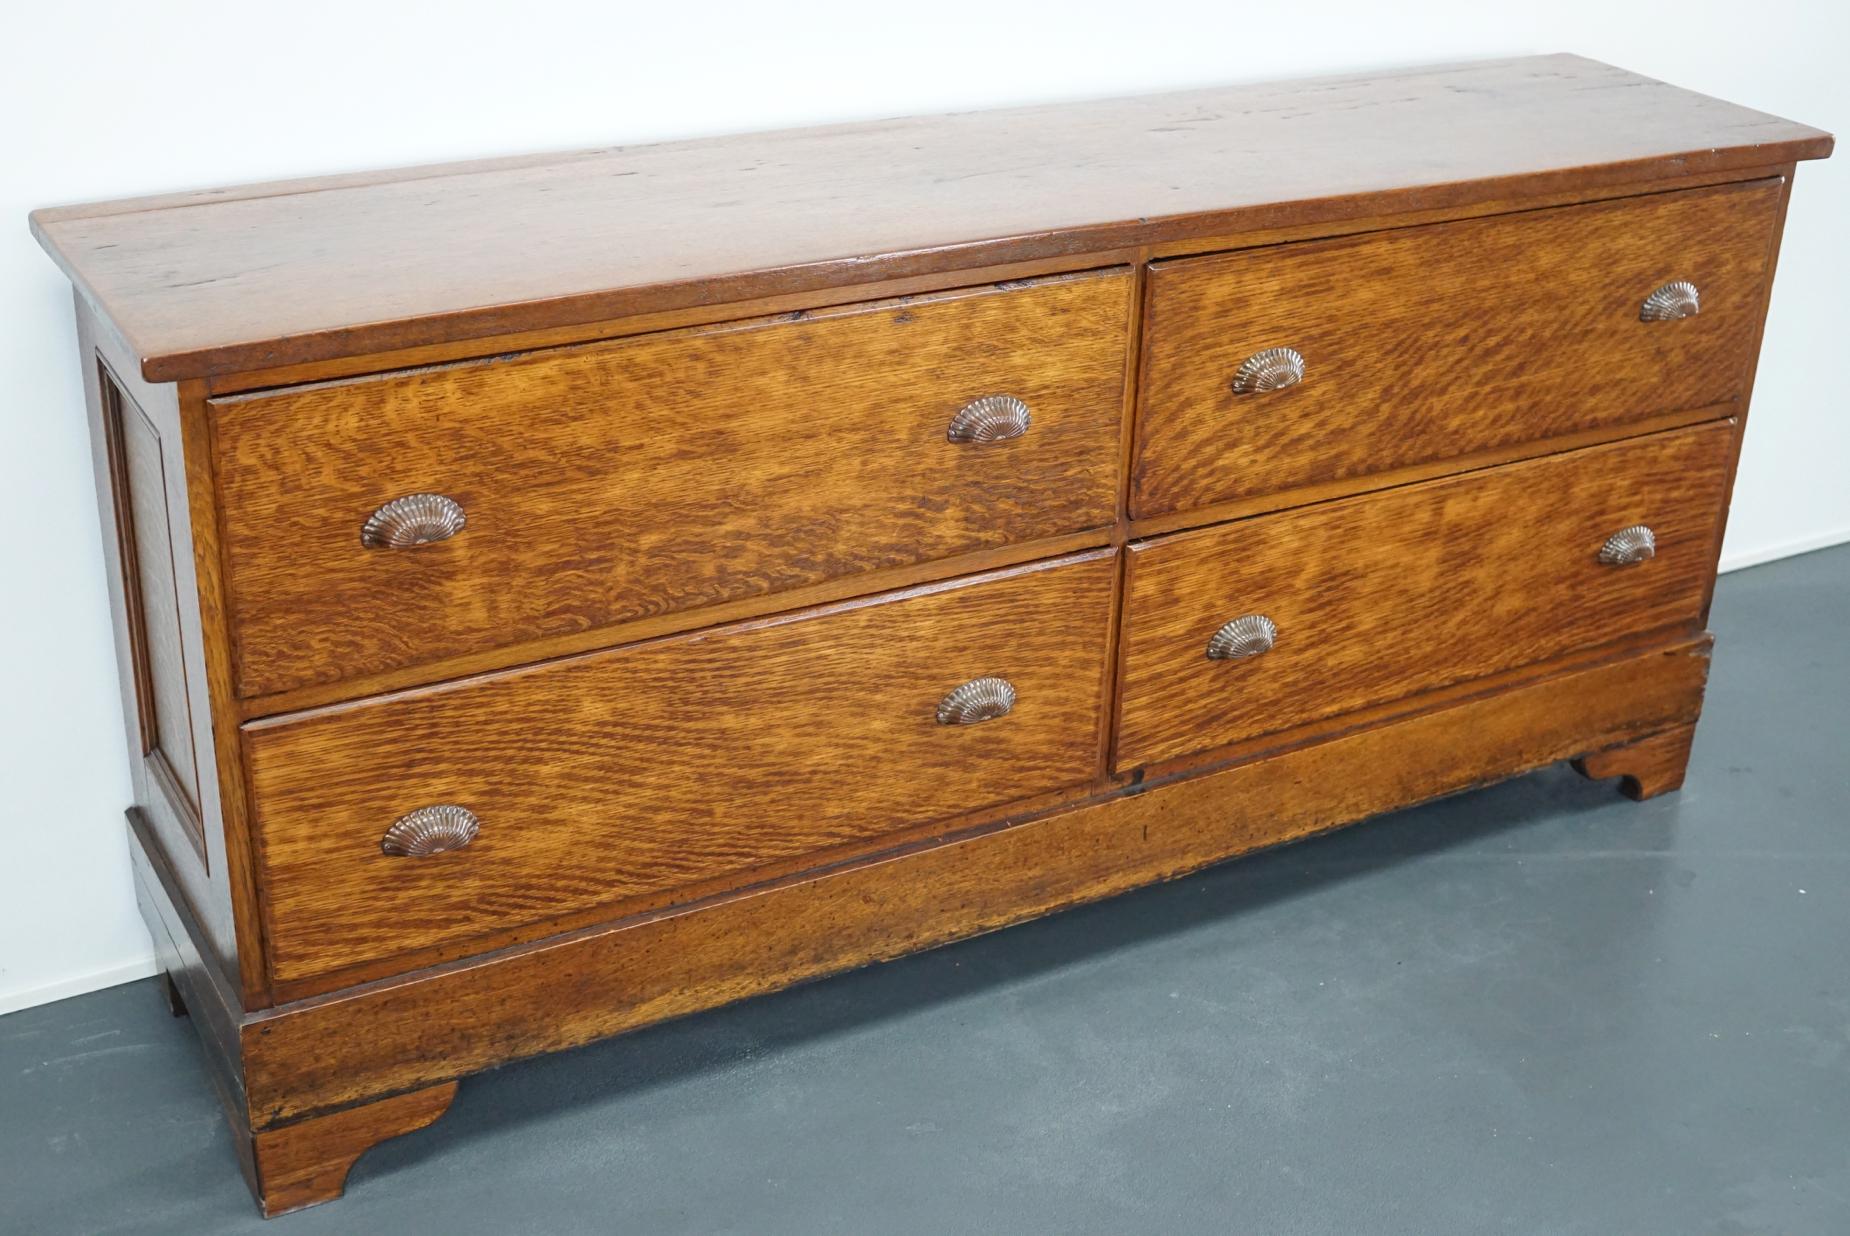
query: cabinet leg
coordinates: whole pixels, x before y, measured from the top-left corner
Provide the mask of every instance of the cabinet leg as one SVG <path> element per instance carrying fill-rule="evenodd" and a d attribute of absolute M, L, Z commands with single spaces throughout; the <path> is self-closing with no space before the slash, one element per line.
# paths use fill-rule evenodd
<path fill-rule="evenodd" d="M 1694 732 L 1693 723 L 1583 757 L 1573 762 L 1574 769 L 1590 779 L 1621 777 L 1620 791 L 1634 800 L 1644 800 L 1680 788 L 1683 782 Z"/>
<path fill-rule="evenodd" d="M 172 1016 L 183 1017 L 189 1014 L 182 994 L 169 973 L 162 972 L 158 980 L 165 998 L 167 1006 Z"/>
<path fill-rule="evenodd" d="M 341 1197 L 350 1169 L 362 1153 L 383 1141 L 426 1127 L 443 1115 L 453 1100 L 458 1085 L 454 1081 L 251 1134 L 251 1147 L 257 1199 L 265 1217 L 271 1217 Z"/>

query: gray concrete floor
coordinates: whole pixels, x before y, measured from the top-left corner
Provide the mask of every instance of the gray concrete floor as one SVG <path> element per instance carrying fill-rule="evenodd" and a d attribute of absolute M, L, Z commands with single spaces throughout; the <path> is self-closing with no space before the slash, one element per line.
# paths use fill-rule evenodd
<path fill-rule="evenodd" d="M 1641 806 L 1559 768 L 987 938 L 466 1081 L 445 1120 L 363 1157 L 343 1201 L 272 1222 L 276 1232 L 823 1232 L 1664 1233 L 1850 1233 L 1850 553 L 1840 548 L 1725 577 L 1712 621 L 1721 641 L 1687 788 Z M 189 1023 L 170 1019 L 150 981 L 0 1018 L 0 1230 L 10 1233 L 258 1231 Z"/>

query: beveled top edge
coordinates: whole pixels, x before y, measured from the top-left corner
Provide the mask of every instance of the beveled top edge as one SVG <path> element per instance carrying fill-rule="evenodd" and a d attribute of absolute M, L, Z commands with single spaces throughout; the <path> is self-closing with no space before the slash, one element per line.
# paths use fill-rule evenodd
<path fill-rule="evenodd" d="M 172 381 L 978 267 L 1094 254 L 1115 249 L 1589 187 L 1761 168 L 1830 154 L 1830 134 L 1567 54 L 1141 96 L 446 164 L 165 195 L 34 211 L 32 232 L 139 355 L 147 381 Z"/>

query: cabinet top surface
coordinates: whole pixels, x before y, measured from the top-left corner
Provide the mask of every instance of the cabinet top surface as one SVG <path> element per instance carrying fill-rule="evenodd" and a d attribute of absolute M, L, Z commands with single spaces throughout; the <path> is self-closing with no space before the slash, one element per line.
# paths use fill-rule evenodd
<path fill-rule="evenodd" d="M 34 234 L 135 349 L 149 381 L 197 377 L 1009 262 L 1072 258 L 1133 246 L 1777 164 L 1829 154 L 1829 134 L 1574 56 L 1556 55 L 1098 101 L 905 119 L 367 173 L 42 210 L 32 216 Z"/>

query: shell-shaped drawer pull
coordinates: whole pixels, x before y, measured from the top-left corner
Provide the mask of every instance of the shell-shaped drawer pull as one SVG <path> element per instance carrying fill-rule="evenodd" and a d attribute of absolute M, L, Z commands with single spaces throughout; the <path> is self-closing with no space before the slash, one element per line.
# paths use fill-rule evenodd
<path fill-rule="evenodd" d="M 1274 347 L 1254 354 L 1240 365 L 1230 384 L 1235 395 L 1257 394 L 1286 388 L 1297 384 L 1303 380 L 1305 373 L 1305 359 L 1300 353 L 1290 347 Z"/>
<path fill-rule="evenodd" d="M 954 443 L 994 443 L 1021 437 L 1028 431 L 1031 421 L 1030 407 L 1022 400 L 1010 395 L 992 395 L 977 399 L 963 406 L 953 417 L 947 429 L 947 439 Z"/>
<path fill-rule="evenodd" d="M 1634 525 L 1615 532 L 1604 542 L 1598 556 L 1600 562 L 1607 565 L 1624 566 L 1642 562 L 1655 558 L 1656 542 L 1654 531 L 1645 525 Z"/>
<path fill-rule="evenodd" d="M 1654 290 L 1642 302 L 1639 313 L 1639 320 L 1649 322 L 1674 320 L 1696 316 L 1700 310 L 1699 291 L 1695 285 L 1687 281 L 1672 281 Z"/>
<path fill-rule="evenodd" d="M 1261 614 L 1247 614 L 1232 619 L 1217 630 L 1207 645 L 1206 656 L 1212 660 L 1240 660 L 1258 656 L 1270 651 L 1276 643 L 1278 628 L 1268 616 Z"/>
<path fill-rule="evenodd" d="M 936 719 L 939 725 L 972 725 L 1002 717 L 1012 710 L 1017 698 L 1014 686 L 1002 677 L 985 676 L 965 682 L 945 695 L 938 705 Z"/>
<path fill-rule="evenodd" d="M 361 543 L 368 548 L 402 549 L 449 539 L 462 530 L 466 522 L 462 506 L 444 494 L 418 493 L 397 498 L 381 506 L 368 517 L 361 530 Z"/>
<path fill-rule="evenodd" d="M 478 816 L 466 808 L 450 803 L 423 807 L 403 815 L 388 828 L 381 840 L 381 851 L 389 856 L 425 857 L 467 846 L 476 838 L 480 827 Z"/>

